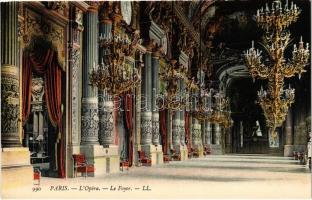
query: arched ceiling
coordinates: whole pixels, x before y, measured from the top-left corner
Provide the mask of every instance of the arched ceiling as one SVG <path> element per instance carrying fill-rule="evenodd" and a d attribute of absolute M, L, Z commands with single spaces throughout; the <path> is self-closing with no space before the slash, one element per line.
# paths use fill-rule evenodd
<path fill-rule="evenodd" d="M 246 0 L 242 1 L 238 0 L 229 1 L 225 0 L 209 0 L 205 1 L 174 1 L 175 11 L 180 10 L 183 16 L 178 16 L 180 21 L 177 25 L 178 27 L 183 25 L 187 33 L 188 43 L 196 41 L 194 46 L 187 48 L 193 55 L 192 75 L 194 75 L 200 66 L 198 60 L 201 54 L 203 63 L 210 63 L 206 67 L 209 71 L 209 79 L 218 80 L 224 80 L 224 77 L 220 77 L 220 74 L 229 74 L 229 77 L 239 78 L 240 76 L 245 77 L 247 73 L 247 69 L 243 72 L 234 72 L 235 66 L 244 66 L 243 51 L 251 47 L 251 42 L 253 39 L 256 43 L 261 41 L 262 32 L 255 22 L 254 17 L 256 11 L 267 3 L 271 3 L 271 0 Z M 310 23 L 310 4 L 309 0 L 302 0 L 295 3 L 303 10 L 297 23 L 291 26 L 290 29 L 296 43 L 299 39 L 302 34 L 304 41 L 310 42 L 310 26 L 306 26 Z M 165 7 L 161 9 L 164 14 L 164 9 L 171 9 L 172 2 L 168 2 L 166 6 L 163 2 L 158 2 Z M 291 50 L 287 50 L 285 56 L 290 56 Z M 160 8 L 160 5 L 155 7 L 155 11 Z M 178 15 L 179 12 L 175 12 L 174 15 Z M 201 53 L 198 51 L 201 45 Z M 229 72 L 233 73 L 232 76 Z"/>

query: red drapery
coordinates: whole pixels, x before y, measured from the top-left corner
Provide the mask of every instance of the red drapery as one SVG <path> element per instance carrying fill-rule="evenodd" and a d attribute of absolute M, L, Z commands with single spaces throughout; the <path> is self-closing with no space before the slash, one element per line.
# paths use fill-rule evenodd
<path fill-rule="evenodd" d="M 22 110 L 22 120 L 24 125 L 29 117 L 30 111 L 32 79 L 32 71 L 44 76 L 45 84 L 45 97 L 49 118 L 53 126 L 57 127 L 61 135 L 61 140 L 59 146 L 59 160 L 58 164 L 59 174 L 61 178 L 65 178 L 64 147 L 64 136 L 62 128 L 62 122 L 61 99 L 61 93 L 62 89 L 61 86 L 62 70 L 58 62 L 57 57 L 57 52 L 51 49 L 44 50 L 42 49 L 38 49 L 32 52 L 26 51 L 23 54 L 23 62 L 22 71 L 23 75 L 22 82 L 22 97 L 23 101 Z"/>
<path fill-rule="evenodd" d="M 160 113 L 160 126 L 161 130 L 162 142 L 162 148 L 164 155 L 167 155 L 168 154 L 167 149 L 167 135 L 166 114 L 166 110 L 161 110 Z"/>
<path fill-rule="evenodd" d="M 129 166 L 132 166 L 133 162 L 133 115 L 133 102 L 132 95 L 130 94 L 126 94 L 123 96 L 124 100 L 124 106 L 126 121 L 126 123 L 129 135 L 129 147 L 128 151 L 129 159 Z"/>
<path fill-rule="evenodd" d="M 191 151 L 191 147 L 190 134 L 190 128 L 189 113 L 187 112 L 185 112 L 185 117 L 184 115 L 185 119 L 185 127 L 186 139 L 186 143 L 188 151 L 189 152 Z"/>

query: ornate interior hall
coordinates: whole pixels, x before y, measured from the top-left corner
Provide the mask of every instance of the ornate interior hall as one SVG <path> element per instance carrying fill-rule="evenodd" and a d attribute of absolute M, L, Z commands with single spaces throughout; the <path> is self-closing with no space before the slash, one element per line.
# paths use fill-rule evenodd
<path fill-rule="evenodd" d="M 3 198 L 41 198 L 45 197 L 66 198 L 228 198 L 311 198 L 311 156 L 312 152 L 311 113 L 311 0 L 206 0 L 200 1 L 16 1 L 0 2 L 1 12 L 0 52 L 1 56 L 1 186 Z"/>

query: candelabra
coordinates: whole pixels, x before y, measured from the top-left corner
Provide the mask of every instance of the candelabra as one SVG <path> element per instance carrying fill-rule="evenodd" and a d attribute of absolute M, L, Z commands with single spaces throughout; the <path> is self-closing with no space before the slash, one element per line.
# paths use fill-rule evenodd
<path fill-rule="evenodd" d="M 280 127 L 285 119 L 290 105 L 294 102 L 294 89 L 283 89 L 284 83 L 284 78 L 288 78 L 298 74 L 300 79 L 301 73 L 305 72 L 304 68 L 308 62 L 309 56 L 309 44 L 307 43 L 305 48 L 301 37 L 298 48 L 295 43 L 292 55 L 292 60 L 287 63 L 284 57 L 284 52 L 290 41 L 290 32 L 286 30 L 290 25 L 298 20 L 301 11 L 292 1 L 291 3 L 290 9 L 287 1 L 283 8 L 281 1 L 273 1 L 271 10 L 267 4 L 265 10 L 263 8 L 257 10 L 256 21 L 259 27 L 261 27 L 265 32 L 263 39 L 263 46 L 269 55 L 270 61 L 269 63 L 262 63 L 262 51 L 254 48 L 254 43 L 252 40 L 252 47 L 245 52 L 245 58 L 248 69 L 253 79 L 258 78 L 268 80 L 268 90 L 264 91 L 262 87 L 258 94 L 259 100 L 257 101 L 260 105 L 264 112 L 266 119 L 267 126 L 271 128 L 270 132 L 273 136 L 276 127 Z"/>
<path fill-rule="evenodd" d="M 139 41 L 139 31 L 134 31 L 129 38 L 127 33 L 122 32 L 120 24 L 119 25 L 120 19 L 117 15 L 113 18 L 112 31 L 106 34 L 101 34 L 99 37 L 99 47 L 103 49 L 104 53 L 102 60 L 99 66 L 94 66 L 90 76 L 90 81 L 92 85 L 98 87 L 99 90 L 106 90 L 111 95 L 118 95 L 131 89 L 136 86 L 140 84 L 141 78 L 139 72 L 140 65 L 136 69 L 126 62 L 126 57 L 132 55 L 135 48 Z"/>

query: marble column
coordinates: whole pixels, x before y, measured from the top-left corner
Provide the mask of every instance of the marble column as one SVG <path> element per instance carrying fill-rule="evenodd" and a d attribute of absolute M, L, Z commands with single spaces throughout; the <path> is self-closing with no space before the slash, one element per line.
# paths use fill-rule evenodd
<path fill-rule="evenodd" d="M 185 142 L 185 109 L 183 109 L 185 108 L 181 109 L 180 114 L 180 139 L 181 145 L 185 146 L 186 145 Z M 185 85 L 183 81 L 181 79 L 180 81 L 180 97 L 182 97 L 184 93 L 185 89 Z"/>
<path fill-rule="evenodd" d="M 216 145 L 220 145 L 221 143 L 221 131 L 220 126 L 217 122 L 215 125 L 215 143 Z"/>
<path fill-rule="evenodd" d="M 83 79 L 82 102 L 82 111 L 81 140 L 81 144 L 86 145 L 94 145 L 99 144 L 98 137 L 99 124 L 98 107 L 98 92 L 97 88 L 90 85 L 90 74 L 92 71 L 93 67 L 97 66 L 98 62 L 98 18 L 97 9 L 92 7 L 85 14 L 83 19 L 84 21 L 84 27 L 85 27 L 83 35 Z"/>
<path fill-rule="evenodd" d="M 289 157 L 291 157 L 293 154 L 294 149 L 293 140 L 293 119 L 292 110 L 291 107 L 288 111 L 288 114 L 286 119 L 285 128 L 285 139 L 284 152 L 284 156 Z"/>
<path fill-rule="evenodd" d="M 1 142 L 3 147 L 17 147 L 21 146 L 20 138 L 18 129 L 19 113 L 19 69 L 17 65 L 18 54 L 18 34 L 17 30 L 18 16 L 17 9 L 18 2 L 7 2 L 1 4 L 1 72 L 1 138 Z"/>
<path fill-rule="evenodd" d="M 201 139 L 202 141 L 201 134 L 201 125 L 198 121 L 197 119 L 193 118 L 192 119 L 192 148 L 199 150 L 203 149 L 202 148 L 202 144 Z"/>
<path fill-rule="evenodd" d="M 143 103 L 142 101 L 143 108 L 142 106 L 141 125 L 141 144 L 144 145 L 148 145 L 152 144 L 152 114 L 151 110 L 152 96 L 152 86 L 151 88 L 152 82 L 152 56 L 151 51 L 148 47 L 147 51 L 144 57 L 144 66 L 142 76 L 142 85 L 141 89 L 142 99 Z"/>
<path fill-rule="evenodd" d="M 215 145 L 216 143 L 216 137 L 215 126 L 213 123 L 212 126 L 211 132 L 212 138 L 212 144 Z"/>
<path fill-rule="evenodd" d="M 172 130 L 172 140 L 173 146 L 175 149 L 179 148 L 180 142 L 180 111 L 172 111 L 174 112 L 172 122 L 173 123 Z"/>
<path fill-rule="evenodd" d="M 173 129 L 173 125 L 172 118 L 173 120 L 173 115 L 171 110 L 168 110 L 166 113 L 166 122 L 167 134 L 167 138 L 166 138 L 168 143 L 167 148 L 167 152 L 170 152 L 170 148 L 171 149 L 173 148 L 172 131 L 173 133 L 172 127 Z"/>
<path fill-rule="evenodd" d="M 31 188 L 33 184 L 33 168 L 30 162 L 30 153 L 28 148 L 23 148 L 21 144 L 21 139 L 19 133 L 19 126 L 21 122 L 20 115 L 20 75 L 18 60 L 18 54 L 19 50 L 18 43 L 18 5 L 21 2 L 1 2 L 0 6 L 1 8 L 1 46 L 0 50 L 1 54 L 1 177 L 3 181 L 1 185 L 2 191 L 10 189 L 14 190 L 19 187 L 26 187 Z"/>
<path fill-rule="evenodd" d="M 160 134 L 159 129 L 159 110 L 157 104 L 157 99 L 159 95 L 159 56 L 157 52 L 154 52 L 152 56 L 152 143 L 157 146 L 158 145 L 159 145 Z"/>
<path fill-rule="evenodd" d="M 285 140 L 286 145 L 291 145 L 293 144 L 292 131 L 292 116 L 291 107 L 288 111 L 288 114 L 286 120 L 285 130 L 286 142 Z"/>
<path fill-rule="evenodd" d="M 207 146 L 207 142 L 206 138 L 207 136 L 206 135 L 207 131 L 206 133 L 205 121 L 202 121 L 201 124 L 201 131 L 202 135 L 201 133 L 201 139 L 203 146 Z"/>
<path fill-rule="evenodd" d="M 205 123 L 205 127 L 206 141 L 207 146 L 208 145 L 212 144 L 211 139 L 211 133 L 212 131 L 210 122 L 206 120 Z"/>
<path fill-rule="evenodd" d="M 106 147 L 114 144 L 115 133 L 114 126 L 114 102 L 111 95 L 108 94 L 107 91 L 98 91 L 99 95 L 98 94 L 99 108 L 99 136 L 100 144 Z M 112 21 L 107 19 L 106 20 L 102 20 L 99 25 L 99 35 L 103 36 L 104 35 L 108 35 L 112 30 Z M 99 50 L 99 60 L 100 64 L 102 64 L 105 51 L 105 49 L 100 47 Z"/>

